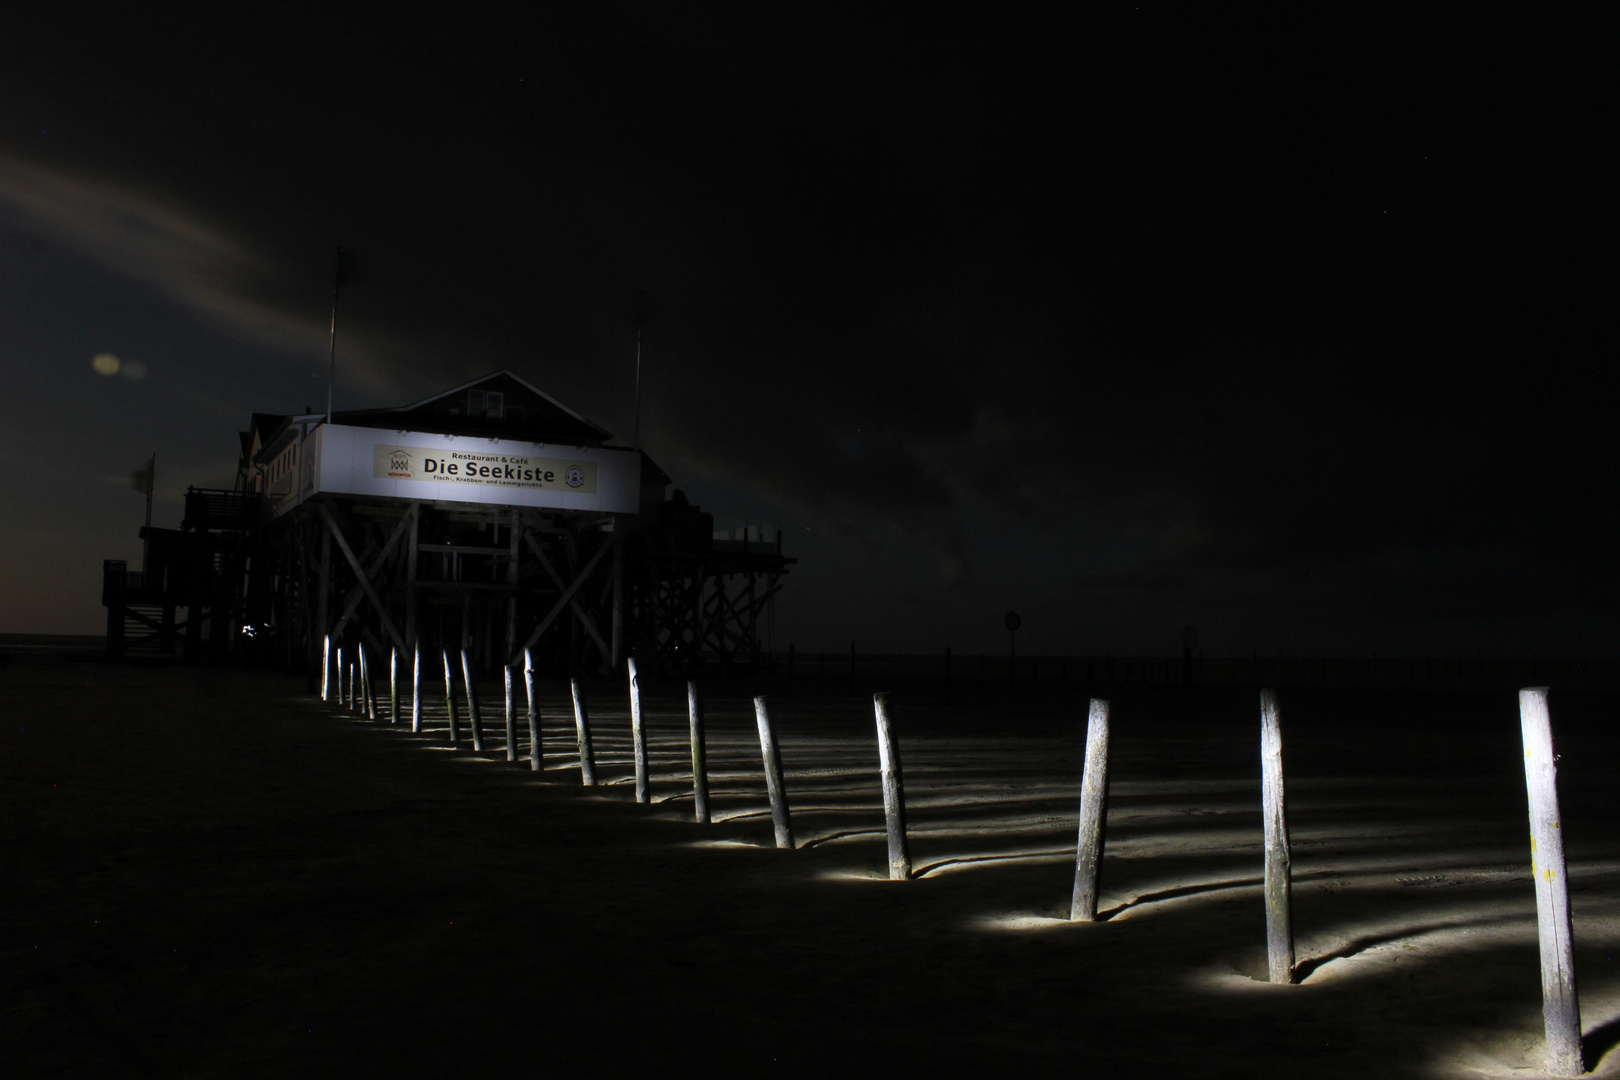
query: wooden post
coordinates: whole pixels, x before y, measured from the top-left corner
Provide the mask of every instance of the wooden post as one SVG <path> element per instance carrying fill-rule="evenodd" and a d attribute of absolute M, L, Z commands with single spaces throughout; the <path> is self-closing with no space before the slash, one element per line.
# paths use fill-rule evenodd
<path fill-rule="evenodd" d="M 887 693 L 877 693 L 873 698 L 875 712 L 881 783 L 885 813 L 890 880 L 899 881 L 909 880 L 911 872 L 904 803 L 903 782 L 900 759 L 894 742 Z"/>
<path fill-rule="evenodd" d="M 395 644 L 389 651 L 389 724 L 399 724 L 400 720 L 400 648 Z"/>
<path fill-rule="evenodd" d="M 412 733 L 421 733 L 422 711 L 422 695 L 421 648 L 419 641 L 413 647 L 412 698 Z"/>
<path fill-rule="evenodd" d="M 483 751 L 481 720 L 481 713 L 476 693 L 476 686 L 473 674 L 471 654 L 465 646 L 460 653 L 465 692 L 467 700 L 470 727 L 474 752 Z"/>
<path fill-rule="evenodd" d="M 1547 687 L 1522 688 L 1519 698 L 1531 832 L 1532 870 L 1537 906 L 1547 1070 L 1557 1076 L 1577 1076 L 1584 1072 L 1581 1026 L 1573 960 L 1573 942 L 1567 878 L 1556 783 L 1556 756 L 1553 750 Z"/>
<path fill-rule="evenodd" d="M 515 691 L 512 665 L 503 665 L 505 721 L 506 760 L 510 762 L 516 762 L 516 730 Z"/>
<path fill-rule="evenodd" d="M 1080 804 L 1075 881 L 1072 896 L 1070 917 L 1072 921 L 1096 921 L 1099 871 L 1103 851 L 1107 805 L 1110 704 L 1104 699 L 1091 699 L 1088 720 Z"/>
<path fill-rule="evenodd" d="M 704 723 L 696 680 L 688 680 L 688 695 L 691 755 L 693 772 L 694 820 L 698 823 L 709 824 L 711 820 L 709 801 Z"/>
<path fill-rule="evenodd" d="M 782 778 L 778 745 L 769 719 L 766 696 L 756 696 L 754 700 L 765 774 L 777 849 L 790 849 L 794 847 L 790 821 L 790 813 Z"/>
<path fill-rule="evenodd" d="M 324 638 L 322 661 L 322 668 L 320 684 L 321 699 L 323 703 L 330 701 L 330 676 L 332 665 L 332 645 L 331 638 L 328 633 Z"/>
<path fill-rule="evenodd" d="M 346 707 L 347 703 L 344 691 L 344 674 L 345 670 L 342 647 L 340 643 L 335 650 L 335 661 L 334 674 L 336 685 L 336 691 L 337 703 L 340 708 Z"/>
<path fill-rule="evenodd" d="M 635 795 L 637 803 L 644 804 L 649 802 L 647 751 L 639 686 L 639 674 L 635 657 L 627 659 L 635 773 Z"/>
<path fill-rule="evenodd" d="M 352 662 L 354 670 L 354 677 L 351 682 L 351 708 L 363 716 L 366 712 L 367 704 L 366 682 L 367 678 L 367 659 L 364 641 L 357 641 L 354 651 L 354 658 Z"/>
<path fill-rule="evenodd" d="M 348 664 L 347 683 L 347 703 L 350 711 L 360 711 L 361 707 L 357 693 L 359 686 L 355 661 L 350 660 Z"/>
<path fill-rule="evenodd" d="M 371 673 L 369 662 L 369 650 L 366 649 L 365 644 L 362 642 L 357 644 L 357 650 L 360 672 L 360 712 L 371 720 L 375 720 L 375 712 L 374 697 Z"/>
<path fill-rule="evenodd" d="M 456 707 L 452 669 L 447 648 L 441 648 L 441 654 L 446 695 L 449 744 L 453 747 L 457 746 L 459 741 L 458 721 Z"/>
<path fill-rule="evenodd" d="M 1265 853 L 1264 877 L 1269 981 L 1275 984 L 1292 983 L 1294 963 L 1294 943 L 1291 925 L 1289 840 L 1286 822 L 1279 707 L 1275 689 L 1263 689 L 1261 693 L 1262 723 L 1262 791 Z"/>
<path fill-rule="evenodd" d="M 588 787 L 595 785 L 594 759 L 586 703 L 578 679 L 571 679 L 571 689 L 576 725 L 577 743 L 582 785 Z"/>
<path fill-rule="evenodd" d="M 524 677 L 529 728 L 530 763 L 532 771 L 541 771 L 543 760 L 543 741 L 536 701 L 534 672 L 532 652 L 526 647 L 523 651 L 524 661 Z"/>

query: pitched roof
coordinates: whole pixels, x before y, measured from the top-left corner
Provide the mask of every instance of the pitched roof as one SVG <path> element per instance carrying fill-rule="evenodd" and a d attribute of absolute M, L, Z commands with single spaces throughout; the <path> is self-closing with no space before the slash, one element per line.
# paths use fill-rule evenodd
<path fill-rule="evenodd" d="M 593 447 L 611 438 L 611 433 L 560 403 L 509 370 L 504 369 L 406 405 L 390 408 L 336 412 L 332 419 L 337 424 L 462 435 L 524 439 L 528 441 Z"/>

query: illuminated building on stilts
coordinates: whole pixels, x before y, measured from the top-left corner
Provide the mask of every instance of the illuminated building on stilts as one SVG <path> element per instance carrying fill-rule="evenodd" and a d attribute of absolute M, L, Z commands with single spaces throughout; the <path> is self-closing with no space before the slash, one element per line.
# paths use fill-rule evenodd
<path fill-rule="evenodd" d="M 617 670 L 631 653 L 669 673 L 715 668 L 760 671 L 772 665 L 772 603 L 793 560 L 782 555 L 779 532 L 766 525 L 716 535 L 713 518 L 668 489 L 671 479 L 640 449 L 608 445 L 611 435 L 507 370 L 402 407 L 295 416 L 256 415 L 241 437 L 241 462 L 234 490 L 189 490 L 181 529 L 142 529 L 148 556 L 140 572 L 109 560 L 103 570 L 110 654 L 177 654 L 190 661 L 243 661 L 317 671 L 326 634 L 336 643 L 365 641 L 373 655 L 469 648 L 481 669 L 490 671 L 532 647 L 539 669 L 557 675 Z"/>

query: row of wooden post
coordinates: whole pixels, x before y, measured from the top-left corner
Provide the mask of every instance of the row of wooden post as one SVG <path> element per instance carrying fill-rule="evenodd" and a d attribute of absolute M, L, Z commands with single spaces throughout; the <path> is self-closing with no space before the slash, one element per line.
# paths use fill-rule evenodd
<path fill-rule="evenodd" d="M 1584 1069 L 1565 862 L 1562 842 L 1547 687 L 1522 689 L 1519 696 L 1531 830 L 1532 866 L 1537 905 L 1548 1070 L 1557 1075 L 1578 1076 Z M 1281 711 L 1275 690 L 1260 691 L 1262 804 L 1268 978 L 1271 983 L 1292 984 L 1296 965 L 1291 917 L 1291 867 L 1282 756 Z M 1094 698 L 1089 706 L 1081 787 L 1071 921 L 1096 921 L 1107 809 L 1110 704 Z M 912 877 L 905 813 L 903 779 L 887 693 L 873 695 L 890 880 L 903 881 Z M 765 696 L 753 700 L 776 848 L 795 848 L 779 749 Z M 695 821 L 711 822 L 703 713 L 696 682 L 687 682 L 687 696 Z M 376 719 L 377 708 L 368 652 L 362 643 L 345 673 L 342 647 L 335 652 L 339 704 Z M 647 744 L 637 663 L 627 661 L 636 803 L 650 802 Z M 593 786 L 596 780 L 588 712 L 578 679 L 571 686 L 582 785 Z M 531 653 L 525 648 L 522 672 L 527 705 L 531 770 L 542 769 L 542 747 Z M 481 720 L 469 653 L 463 648 L 460 661 L 474 751 L 483 750 Z M 506 760 L 517 759 L 514 670 L 504 669 Z M 450 745 L 459 742 L 455 690 L 449 650 L 442 650 Z M 420 645 L 412 657 L 412 732 L 422 731 Z M 399 723 L 398 648 L 389 654 L 390 723 Z M 321 682 L 322 700 L 329 700 L 332 648 L 328 638 Z"/>

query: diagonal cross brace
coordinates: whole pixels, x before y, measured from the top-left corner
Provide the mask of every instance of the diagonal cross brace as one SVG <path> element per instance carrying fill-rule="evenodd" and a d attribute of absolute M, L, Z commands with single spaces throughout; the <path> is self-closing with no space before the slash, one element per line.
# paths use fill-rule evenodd
<path fill-rule="evenodd" d="M 546 615 L 536 626 L 524 643 L 523 648 L 532 648 L 539 638 L 568 604 L 604 557 L 621 539 L 624 534 L 616 532 L 613 539 L 598 550 L 580 571 L 574 582 L 570 584 Z"/>
<path fill-rule="evenodd" d="M 592 639 L 602 651 L 604 657 L 611 664 L 610 654 L 607 646 L 595 623 L 594 619 L 577 599 L 570 599 L 570 606 Z M 543 569 L 552 580 L 559 590 L 565 590 L 565 583 L 531 532 L 524 530 L 524 538 L 535 555 Z M 581 585 L 586 575 L 581 574 Z M 608 546 L 617 542 L 616 538 Z"/>
<path fill-rule="evenodd" d="M 387 541 L 371 558 L 367 571 L 361 575 L 361 580 L 366 580 L 381 567 L 409 524 L 419 512 L 421 504 L 413 504 L 397 525 Z M 342 615 L 336 625 L 330 632 L 334 638 L 338 638 L 354 614 L 365 592 L 357 585 L 350 590 Z"/>
<path fill-rule="evenodd" d="M 322 503 L 319 507 L 320 514 L 344 557 L 356 574 L 366 596 L 377 610 L 381 618 L 383 626 L 396 646 L 403 652 L 407 647 L 394 625 L 386 606 L 382 602 L 326 506 Z"/>

